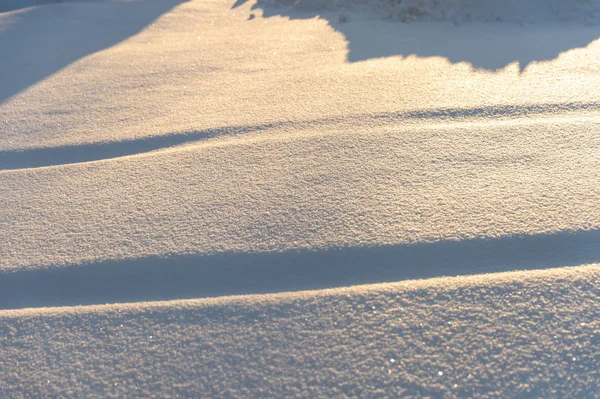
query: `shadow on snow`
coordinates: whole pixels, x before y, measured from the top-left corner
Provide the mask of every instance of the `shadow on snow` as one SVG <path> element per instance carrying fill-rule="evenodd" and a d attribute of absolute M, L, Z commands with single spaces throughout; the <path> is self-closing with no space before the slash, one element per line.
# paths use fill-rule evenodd
<path fill-rule="evenodd" d="M 110 47 L 138 33 L 166 12 L 187 0 L 162 0 L 158 1 L 104 3 L 89 1 L 90 4 L 78 4 L 74 2 L 70 4 L 47 4 L 15 13 L 6 25 L 6 29 L 0 29 L 0 51 L 1 57 L 0 68 L 3 78 L 0 87 L 0 104 L 16 94 L 44 79 L 81 58 Z M 32 1 L 24 1 L 22 5 L 31 5 Z M 19 7 L 14 6 L 5 11 Z M 39 4 L 45 3 L 37 0 Z"/>
<path fill-rule="evenodd" d="M 213 255 L 194 255 L 113 260 L 85 264 L 24 271 L 0 273 L 0 309 L 31 307 L 100 304 L 109 303 L 165 300 L 306 290 L 447 276 L 475 274 L 516 270 L 549 268 L 600 262 L 600 229 L 544 235 L 516 236 L 494 239 L 480 239 L 372 247 L 354 247 L 312 251 L 291 251 L 280 253 L 228 253 Z"/>
<path fill-rule="evenodd" d="M 280 16 L 292 19 L 308 19 L 317 17 L 327 20 L 331 27 L 345 36 L 348 48 L 347 61 L 352 62 L 391 56 L 444 57 L 453 63 L 468 62 L 473 68 L 495 71 L 517 62 L 522 73 L 530 63 L 552 60 L 568 50 L 585 47 L 600 37 L 600 26 L 579 26 L 567 23 L 561 24 L 520 25 L 508 23 L 470 23 L 458 26 L 448 22 L 425 22 L 401 23 L 397 21 L 365 19 L 357 13 L 349 14 L 348 22 L 339 22 L 340 12 L 333 9 L 323 9 L 321 0 L 289 0 L 290 5 L 270 6 L 258 2 L 252 6 L 252 10 L 261 9 L 264 17 Z M 248 0 L 237 0 L 231 8 L 236 8 L 248 2 Z"/>

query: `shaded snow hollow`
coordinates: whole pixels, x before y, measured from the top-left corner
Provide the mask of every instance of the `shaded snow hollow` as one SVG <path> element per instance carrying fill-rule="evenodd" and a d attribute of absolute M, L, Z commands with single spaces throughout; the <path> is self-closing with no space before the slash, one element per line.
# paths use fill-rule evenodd
<path fill-rule="evenodd" d="M 258 0 L 261 4 L 280 6 L 292 5 L 314 9 L 323 8 L 333 8 L 340 11 L 352 10 L 371 11 L 381 16 L 405 22 L 416 21 L 451 21 L 457 23 L 476 21 L 490 21 L 520 23 L 573 22 L 580 22 L 588 24 L 597 24 L 600 20 L 600 0 L 506 0 L 502 1 L 494 0 Z"/>

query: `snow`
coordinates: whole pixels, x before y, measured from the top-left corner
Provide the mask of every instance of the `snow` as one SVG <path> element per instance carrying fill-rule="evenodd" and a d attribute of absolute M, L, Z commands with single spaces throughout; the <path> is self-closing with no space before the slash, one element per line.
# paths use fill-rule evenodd
<path fill-rule="evenodd" d="M 126 304 L 71 308 L 33 309 L 0 313 L 0 356 L 3 365 L 0 392 L 5 397 L 221 397 L 226 398 L 283 397 L 290 398 L 373 397 L 490 398 L 507 397 L 545 397 L 592 398 L 597 395 L 600 378 L 598 364 L 600 265 L 463 278 L 449 278 L 311 292 L 185 301 Z"/>
<path fill-rule="evenodd" d="M 64 3 L 92 3 L 109 2 L 112 0 L 2 0 L 0 3 L 0 12 L 5 12 L 31 7 L 45 5 L 54 5 Z M 120 0 L 122 2 L 124 2 L 128 0 Z M 115 2 L 119 1 L 119 0 L 115 0 Z"/>
<path fill-rule="evenodd" d="M 313 9 L 230 0 L 156 1 L 65 2 L 23 7 L 14 2 L 1 3 L 11 10 L 0 14 L 0 365 L 0 397 L 395 397 L 402 395 L 441 397 L 591 397 L 598 389 L 597 311 L 600 252 L 600 135 L 600 30 L 573 13 L 566 24 L 541 12 L 530 24 L 488 23 L 483 11 L 461 26 L 438 21 L 431 6 L 418 23 L 383 21 L 356 5 L 325 9 L 316 1 Z M 338 22 L 339 12 L 348 12 L 347 22 Z"/>
<path fill-rule="evenodd" d="M 600 227 L 600 215 L 596 212 L 600 191 L 597 172 L 600 162 L 597 155 L 600 142 L 595 127 L 600 121 L 596 110 L 587 119 L 582 112 L 575 123 L 567 116 L 549 120 L 547 115 L 490 123 L 464 122 L 428 124 L 418 117 L 412 126 L 378 125 L 364 118 L 365 127 L 330 127 L 317 123 L 291 131 L 274 129 L 192 142 L 183 146 L 127 157 L 43 168 L 7 170 L 0 173 L 0 191 L 8 193 L 2 198 L 4 214 L 0 238 L 9 245 L 1 248 L 0 267 L 5 269 L 72 264 L 159 255 L 274 252 L 359 246 L 390 245 L 487 237 L 497 238 L 525 234 L 550 234 L 566 230 L 591 230 Z M 523 132 L 535 132 L 535 143 Z"/>
<path fill-rule="evenodd" d="M 491 22 L 529 23 L 574 22 L 596 24 L 600 21 L 600 0 L 594 0 L 492 0 L 332 0 L 260 0 L 259 4 L 280 7 L 293 6 L 299 8 L 318 10 L 334 9 L 340 11 L 370 11 L 379 16 L 404 22 L 423 21 L 451 21 L 455 23 L 462 23 L 478 21 Z"/>

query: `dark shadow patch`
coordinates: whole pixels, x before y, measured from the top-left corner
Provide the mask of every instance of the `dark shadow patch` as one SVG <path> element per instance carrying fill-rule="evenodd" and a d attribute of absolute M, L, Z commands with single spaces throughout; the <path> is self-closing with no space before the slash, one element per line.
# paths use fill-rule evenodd
<path fill-rule="evenodd" d="M 449 22 L 425 22 L 403 23 L 397 21 L 378 19 L 368 19 L 356 12 L 337 10 L 332 6 L 324 8 L 322 0 L 290 0 L 278 6 L 272 6 L 259 2 L 253 5 L 252 10 L 262 9 L 263 17 L 281 16 L 291 19 L 311 19 L 317 17 L 327 20 L 330 26 L 345 36 L 348 48 L 347 61 L 352 62 L 391 56 L 443 57 L 454 63 L 467 62 L 475 69 L 481 69 L 493 71 L 499 70 L 514 62 L 518 62 L 520 71 L 524 71 L 532 62 L 554 60 L 562 53 L 572 49 L 584 48 L 594 41 L 600 38 L 600 26 L 587 26 L 564 23 L 529 25 L 522 26 L 511 23 L 468 23 L 457 27 Z M 249 0 L 237 0 L 232 8 L 239 7 Z"/>
<path fill-rule="evenodd" d="M 144 258 L 106 261 L 88 264 L 0 273 L 0 309 L 79 305 L 182 299 L 247 294 L 258 294 L 305 290 L 438 277 L 499 272 L 515 270 L 551 268 L 600 262 L 600 229 L 544 235 L 514 236 L 496 239 L 478 239 L 390 246 L 341 248 L 318 251 L 290 251 L 282 253 L 229 253 L 214 255 L 196 255 Z"/>
<path fill-rule="evenodd" d="M 0 85 L 0 104 L 11 97 L 53 74 L 63 68 L 84 57 L 112 46 L 138 33 L 162 15 L 178 5 L 189 0 L 161 0 L 157 1 L 100 2 L 58 4 L 53 3 L 18 12 L 14 15 L 15 21 L 10 23 L 7 29 L 0 32 L 0 44 L 2 85 Z M 33 2 L 24 2 L 29 5 Z"/>

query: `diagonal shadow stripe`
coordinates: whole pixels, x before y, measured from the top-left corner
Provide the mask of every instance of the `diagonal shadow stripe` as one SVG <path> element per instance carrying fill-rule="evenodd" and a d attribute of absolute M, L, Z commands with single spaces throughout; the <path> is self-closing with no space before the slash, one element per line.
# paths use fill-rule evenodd
<path fill-rule="evenodd" d="M 320 251 L 292 251 L 281 253 L 229 253 L 209 256 L 195 255 L 114 260 L 64 267 L 0 273 L 0 309 L 31 307 L 79 305 L 165 300 L 305 290 L 436 277 L 530 269 L 549 268 L 600 262 L 600 229 L 543 235 L 515 236 L 496 239 L 479 239 L 389 246 L 340 248 Z"/>
<path fill-rule="evenodd" d="M 233 126 L 189 132 L 184 132 L 111 142 L 53 147 L 34 148 L 17 151 L 5 150 L 0 152 L 0 170 L 7 170 L 60 165 L 109 159 L 144 153 L 226 135 L 237 135 L 279 128 L 295 128 L 341 123 L 354 123 L 358 126 L 368 123 L 370 127 L 374 123 L 385 124 L 432 120 L 441 121 L 458 121 L 470 118 L 516 118 L 526 116 L 552 114 L 563 112 L 588 111 L 600 111 L 600 103 L 565 103 L 519 106 L 508 106 L 465 108 L 448 108 L 408 112 L 395 112 L 371 114 L 358 114 L 296 122 L 287 121 L 253 125 Z"/>
<path fill-rule="evenodd" d="M 2 57 L 0 69 L 3 78 L 0 87 L 0 104 L 75 62 L 85 57 L 116 45 L 138 34 L 187 0 L 134 1 L 78 0 L 0 0 L 0 12 L 23 9 L 3 18 L 2 27 L 0 34 L 0 53 Z"/>

